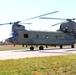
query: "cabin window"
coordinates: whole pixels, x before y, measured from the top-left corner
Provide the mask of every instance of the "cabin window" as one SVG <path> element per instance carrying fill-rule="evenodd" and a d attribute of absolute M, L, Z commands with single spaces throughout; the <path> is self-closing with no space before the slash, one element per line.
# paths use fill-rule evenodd
<path fill-rule="evenodd" d="M 49 38 L 48 34 L 47 36 L 46 34 L 46 38 Z"/>
<path fill-rule="evenodd" d="M 36 38 L 39 38 L 39 35 L 37 33 Z"/>
<path fill-rule="evenodd" d="M 28 38 L 28 34 L 24 34 L 24 38 Z"/>

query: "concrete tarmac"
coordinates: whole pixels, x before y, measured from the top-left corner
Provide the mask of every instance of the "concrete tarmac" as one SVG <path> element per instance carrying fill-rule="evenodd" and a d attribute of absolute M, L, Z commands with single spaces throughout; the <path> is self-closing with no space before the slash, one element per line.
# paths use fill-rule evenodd
<path fill-rule="evenodd" d="M 11 59 L 16 59 L 25 58 L 34 57 L 38 57 L 51 56 L 63 55 L 70 54 L 75 54 L 76 52 L 76 48 L 65 48 L 61 49 L 57 48 L 45 48 L 44 50 L 40 50 L 36 49 L 34 51 L 30 51 L 29 49 L 24 50 L 26 49 L 18 50 L 12 50 L 4 51 L 0 51 L 0 60 Z"/>

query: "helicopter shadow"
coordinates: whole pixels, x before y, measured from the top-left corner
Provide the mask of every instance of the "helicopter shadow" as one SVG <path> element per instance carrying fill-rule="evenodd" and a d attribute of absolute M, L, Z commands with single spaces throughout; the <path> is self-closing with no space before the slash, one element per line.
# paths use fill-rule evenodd
<path fill-rule="evenodd" d="M 36 49 L 32 51 L 30 49 L 22 50 L 17 50 L 12 52 L 28 52 L 26 53 L 31 52 L 36 52 L 43 53 L 47 53 L 60 54 L 68 54 L 70 52 L 76 51 L 76 49 L 66 48 L 61 49 L 59 48 L 44 48 L 44 50 L 42 50 Z"/>
<path fill-rule="evenodd" d="M 28 49 L 24 50 L 26 49 L 20 50 L 16 50 L 12 52 L 32 52 L 39 51 L 50 50 L 58 50 L 60 48 L 44 48 L 44 50 L 40 50 L 37 48 L 36 48 L 33 50 Z"/>
<path fill-rule="evenodd" d="M 37 49 L 33 50 L 27 49 L 25 50 L 17 50 L 12 52 L 31 52 L 40 51 Z"/>
<path fill-rule="evenodd" d="M 71 54 L 71 52 L 73 52 L 73 51 L 76 52 L 76 49 L 74 48 L 73 50 L 72 48 L 63 48 L 63 49 L 60 49 L 61 48 L 45 49 L 45 50 L 38 51 L 42 53 L 54 53 L 54 54 L 68 54 L 68 53 Z M 70 53 L 69 53 L 70 52 Z"/>

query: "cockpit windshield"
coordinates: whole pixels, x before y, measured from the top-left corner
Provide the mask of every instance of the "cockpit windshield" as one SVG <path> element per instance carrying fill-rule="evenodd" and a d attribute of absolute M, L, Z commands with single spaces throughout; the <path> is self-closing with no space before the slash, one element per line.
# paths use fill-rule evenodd
<path fill-rule="evenodd" d="M 13 37 L 13 32 L 11 32 L 9 36 L 9 37 Z"/>
<path fill-rule="evenodd" d="M 19 34 L 15 31 L 11 33 L 10 36 L 11 37 L 17 37 L 18 35 Z"/>

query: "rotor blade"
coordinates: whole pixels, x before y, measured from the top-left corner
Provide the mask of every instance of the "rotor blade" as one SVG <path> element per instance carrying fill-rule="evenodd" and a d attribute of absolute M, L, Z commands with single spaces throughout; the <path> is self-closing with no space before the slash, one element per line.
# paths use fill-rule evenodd
<path fill-rule="evenodd" d="M 76 18 L 73 18 L 73 20 L 76 20 Z"/>
<path fill-rule="evenodd" d="M 50 26 L 55 26 L 62 23 L 65 23 L 67 21 L 62 21 L 64 22 L 60 22 L 52 25 Z"/>
<path fill-rule="evenodd" d="M 0 24 L 1 25 L 11 24 L 10 25 L 13 23 L 9 22 L 11 23 L 6 23 Z"/>
<path fill-rule="evenodd" d="M 28 20 L 35 19 L 35 18 L 47 15 L 59 12 L 57 11 L 53 11 L 55 12 L 52 12 L 45 14 L 34 17 L 24 20 L 23 21 L 27 21 Z M 21 21 L 16 21 L 18 22 L 13 22 L 0 24 L 1 25 L 2 25 L 11 24 L 9 25 L 16 23 L 14 24 L 18 23 L 17 24 L 21 22 L 23 22 Z M 28 24 L 30 24 L 29 22 Z M 26 24 L 27 24 L 27 23 L 26 22 Z"/>
<path fill-rule="evenodd" d="M 32 20 L 30 19 L 35 19 L 35 18 L 47 15 L 59 12 L 57 11 L 55 11 L 53 12 L 41 15 L 34 17 L 24 20 L 22 21 Z"/>
<path fill-rule="evenodd" d="M 76 20 L 76 18 L 69 19 L 67 18 L 68 19 L 60 18 L 54 18 L 44 17 L 40 17 L 40 19 L 50 19 L 61 20 L 68 20 L 66 21 Z"/>
<path fill-rule="evenodd" d="M 23 24 L 33 24 L 31 23 L 20 23 Z"/>
<path fill-rule="evenodd" d="M 66 20 L 68 19 L 58 18 L 54 18 L 44 17 L 40 17 L 40 19 L 50 19 L 61 20 Z"/>

